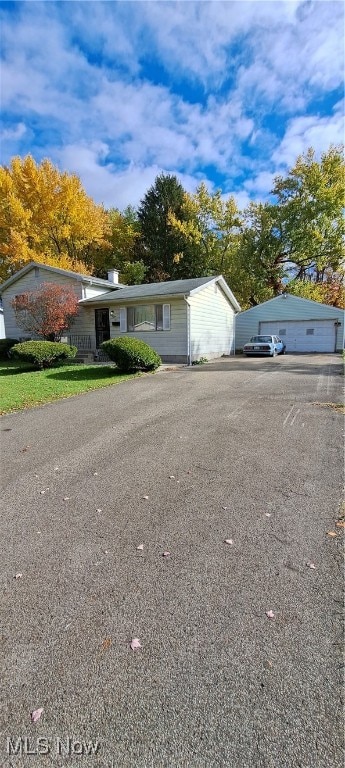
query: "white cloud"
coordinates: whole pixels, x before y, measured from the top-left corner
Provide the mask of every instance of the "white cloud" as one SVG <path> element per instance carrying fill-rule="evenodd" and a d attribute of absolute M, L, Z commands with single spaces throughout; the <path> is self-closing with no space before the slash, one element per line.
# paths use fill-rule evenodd
<path fill-rule="evenodd" d="M 329 117 L 308 116 L 295 118 L 289 122 L 284 138 L 274 153 L 272 159 L 276 163 L 277 167 L 293 165 L 298 155 L 304 153 L 309 147 L 313 147 L 318 155 L 319 155 L 328 148 L 330 144 L 342 144 L 344 136 L 344 115 L 343 104 L 339 103 L 336 108 L 333 115 Z"/>
<path fill-rule="evenodd" d="M 38 159 L 47 154 L 81 176 L 88 192 L 100 201 L 121 207 L 139 200 L 161 170 L 177 174 L 190 191 L 206 175 L 223 179 L 223 188 L 229 190 L 248 177 L 239 195 L 248 202 L 250 196 L 269 193 L 270 180 L 283 164 L 293 164 L 298 154 L 312 144 L 318 152 L 343 139 L 340 107 L 331 116 L 309 115 L 314 97 L 321 99 L 341 82 L 343 73 L 341 42 L 342 4 L 335 2 L 264 2 L 236 2 L 144 2 L 22 3 L 17 14 L 3 13 L 2 109 L 8 118 L 3 134 L 3 158 L 4 162 L 33 136 L 31 150 Z M 158 66 L 151 82 L 149 61 Z"/>
<path fill-rule="evenodd" d="M 73 145 L 68 145 L 61 151 L 56 153 L 56 159 L 61 167 L 75 173 L 80 177 L 83 184 L 88 193 L 97 203 L 102 204 L 107 208 L 116 207 L 122 210 L 129 204 L 137 206 L 157 177 L 162 172 L 166 173 L 167 169 L 154 164 L 145 166 L 139 164 L 131 163 L 125 170 L 119 171 L 114 164 L 107 160 L 109 153 L 109 147 L 102 142 L 95 142 L 87 146 Z M 187 191 L 194 192 L 201 178 L 177 172 L 177 177 Z"/>
<path fill-rule="evenodd" d="M 25 124 L 22 122 L 17 123 L 19 124 L 14 125 L 10 128 L 4 129 L 0 131 L 0 136 L 3 141 L 12 141 L 21 139 L 27 131 Z"/>
<path fill-rule="evenodd" d="M 245 189 L 251 192 L 254 191 L 258 194 L 263 195 L 269 194 L 272 189 L 273 185 L 274 174 L 270 172 L 265 171 L 261 171 L 258 175 L 245 181 L 244 185 Z"/>

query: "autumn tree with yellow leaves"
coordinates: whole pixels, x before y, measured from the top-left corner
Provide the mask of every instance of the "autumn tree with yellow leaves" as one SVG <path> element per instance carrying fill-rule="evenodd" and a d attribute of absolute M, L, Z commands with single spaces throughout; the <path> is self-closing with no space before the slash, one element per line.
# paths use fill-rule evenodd
<path fill-rule="evenodd" d="M 69 269 L 85 273 L 92 272 L 93 264 L 93 255 L 99 248 L 103 251 L 112 248 L 109 239 L 109 218 L 103 207 L 96 204 L 85 192 L 77 175 L 62 172 L 46 158 L 38 165 L 30 155 L 24 158 L 15 157 L 8 167 L 0 167 L 0 281 L 5 280 L 29 262 L 34 261 L 65 269 Z"/>

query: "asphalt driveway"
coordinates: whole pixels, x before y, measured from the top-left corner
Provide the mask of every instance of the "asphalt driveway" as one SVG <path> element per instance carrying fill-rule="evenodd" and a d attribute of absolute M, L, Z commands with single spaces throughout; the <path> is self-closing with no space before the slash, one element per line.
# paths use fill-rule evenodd
<path fill-rule="evenodd" d="M 2 707 L 0 731 L 0 766 L 57 766 L 119 768 L 337 768 L 343 765 L 341 689 L 342 528 L 339 524 L 343 465 L 343 418 L 335 408 L 321 403 L 340 403 L 342 383 L 340 356 L 327 355 L 223 360 L 204 366 L 165 371 L 92 393 L 1 418 L 2 472 L 1 601 L 4 619 L 1 632 L 2 674 Z M 36 723 L 31 722 L 30 713 L 42 707 L 44 712 Z M 142 648 L 131 650 L 130 641 L 138 637 Z"/>

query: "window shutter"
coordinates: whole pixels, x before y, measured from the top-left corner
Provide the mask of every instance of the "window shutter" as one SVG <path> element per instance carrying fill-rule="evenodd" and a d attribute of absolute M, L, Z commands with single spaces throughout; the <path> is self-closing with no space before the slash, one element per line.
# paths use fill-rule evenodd
<path fill-rule="evenodd" d="M 170 304 L 163 304 L 163 330 L 170 330 Z"/>
<path fill-rule="evenodd" d="M 120 308 L 120 331 L 122 332 L 126 332 L 127 330 L 127 309 L 125 306 L 124 308 Z"/>

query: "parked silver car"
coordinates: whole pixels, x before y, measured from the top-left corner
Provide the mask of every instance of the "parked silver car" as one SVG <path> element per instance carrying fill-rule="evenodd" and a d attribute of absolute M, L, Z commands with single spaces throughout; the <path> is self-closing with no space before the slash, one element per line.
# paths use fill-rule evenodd
<path fill-rule="evenodd" d="M 283 341 L 279 337 L 272 335 L 260 335 L 251 337 L 250 341 L 243 347 L 243 352 L 246 356 L 253 355 L 268 355 L 273 357 L 280 354 L 285 354 L 286 347 Z"/>

